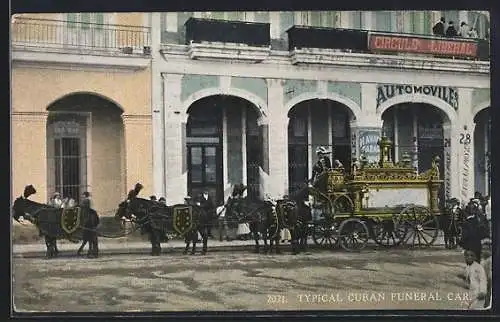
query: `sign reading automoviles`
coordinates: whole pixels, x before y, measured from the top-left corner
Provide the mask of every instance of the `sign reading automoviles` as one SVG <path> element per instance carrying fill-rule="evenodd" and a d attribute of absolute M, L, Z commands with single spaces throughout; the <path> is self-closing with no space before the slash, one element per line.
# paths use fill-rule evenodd
<path fill-rule="evenodd" d="M 451 106 L 456 110 L 458 107 L 458 92 L 456 88 L 440 86 L 424 85 L 412 85 L 390 84 L 377 85 L 377 108 L 386 101 L 396 96 L 401 95 L 421 94 L 431 96 L 438 98 L 442 100 Z"/>
<path fill-rule="evenodd" d="M 414 37 L 389 34 L 370 33 L 369 40 L 369 49 L 376 51 L 402 52 L 441 55 L 475 57 L 477 56 L 478 44 L 476 41 L 459 40 L 450 40 L 435 38 Z"/>

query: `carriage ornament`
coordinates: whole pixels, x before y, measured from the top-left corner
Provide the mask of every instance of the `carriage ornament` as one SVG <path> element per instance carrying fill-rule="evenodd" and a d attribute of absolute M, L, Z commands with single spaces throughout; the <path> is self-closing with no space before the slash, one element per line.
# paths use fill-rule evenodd
<path fill-rule="evenodd" d="M 174 206 L 173 211 L 173 227 L 176 232 L 180 235 L 184 235 L 193 229 L 193 210 L 192 206 L 188 205 L 183 205 L 181 206 Z"/>
<path fill-rule="evenodd" d="M 81 208 L 79 207 L 75 207 L 71 208 L 64 208 L 61 215 L 61 228 L 69 235 L 73 233 L 79 228 L 81 219 L 80 212 L 81 214 Z"/>

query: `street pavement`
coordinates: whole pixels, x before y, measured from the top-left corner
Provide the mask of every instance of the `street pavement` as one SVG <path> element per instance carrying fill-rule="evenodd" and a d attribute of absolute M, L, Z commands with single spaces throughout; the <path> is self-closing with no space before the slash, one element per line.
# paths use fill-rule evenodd
<path fill-rule="evenodd" d="M 464 283 L 458 276 L 464 269 L 463 254 L 458 250 L 447 250 L 442 247 L 434 247 L 423 250 L 389 249 L 381 251 L 368 248 L 358 254 L 341 251 L 314 250 L 295 256 L 288 251 L 281 255 L 253 254 L 247 251 L 212 252 L 204 256 L 199 255 L 163 254 L 159 257 L 133 254 L 102 256 L 96 260 L 73 256 L 48 260 L 40 258 L 13 257 L 14 301 L 16 311 L 75 312 L 172 311 L 191 310 L 303 310 L 320 309 L 325 310 L 380 309 L 461 309 L 466 307 L 467 295 Z"/>

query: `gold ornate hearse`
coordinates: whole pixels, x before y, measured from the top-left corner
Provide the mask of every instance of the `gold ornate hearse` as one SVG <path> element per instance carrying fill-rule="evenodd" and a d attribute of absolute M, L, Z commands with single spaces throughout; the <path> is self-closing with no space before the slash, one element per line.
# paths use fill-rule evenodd
<path fill-rule="evenodd" d="M 371 238 L 378 244 L 385 247 L 407 244 L 414 246 L 431 246 L 437 238 L 439 226 L 438 216 L 441 212 L 439 208 L 438 192 L 443 182 L 440 178 L 438 157 L 434 157 L 431 169 L 420 174 L 413 166 L 409 155 L 405 154 L 400 162 L 395 163 L 391 160 L 392 150 L 392 142 L 384 136 L 379 141 L 380 151 L 379 162 L 371 165 L 364 157 L 352 163 L 350 174 L 340 167 L 330 170 L 327 174 L 326 193 L 322 193 L 315 187 L 310 188 L 310 196 L 312 196 L 312 209 L 315 214 L 319 211 L 322 215 L 313 220 L 313 240 L 317 245 L 332 246 L 339 244 L 346 250 L 361 250 Z"/>

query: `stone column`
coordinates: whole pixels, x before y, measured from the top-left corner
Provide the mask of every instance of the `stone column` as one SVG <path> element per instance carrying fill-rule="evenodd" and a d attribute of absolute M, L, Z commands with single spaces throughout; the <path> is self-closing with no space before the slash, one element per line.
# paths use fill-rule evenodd
<path fill-rule="evenodd" d="M 267 187 L 266 192 L 273 197 L 281 197 L 285 194 L 288 194 L 288 122 L 287 111 L 284 110 L 283 97 L 283 88 L 281 79 L 267 79 L 268 93 L 268 103 L 269 113 L 268 117 L 269 167 L 269 176 L 267 182 Z"/>
<path fill-rule="evenodd" d="M 166 200 L 168 204 L 184 203 L 184 199 L 187 195 L 187 167 L 186 134 L 187 112 L 182 105 L 181 98 L 181 82 L 183 74 L 165 74 L 163 82 L 164 94 L 164 122 L 165 126 L 164 133 L 165 175 L 165 181 Z"/>
<path fill-rule="evenodd" d="M 145 187 L 139 194 L 147 199 L 154 191 L 152 176 L 153 176 L 152 148 L 151 139 L 152 132 L 151 115 L 122 114 L 124 128 L 125 144 L 126 149 L 125 153 L 126 157 L 126 183 L 127 191 L 133 188 L 136 183 L 139 182 Z"/>
<path fill-rule="evenodd" d="M 47 134 L 46 132 L 48 112 L 12 112 L 12 160 L 11 167 L 12 179 L 11 194 L 14 199 L 23 194 L 24 186 L 32 184 L 38 192 L 29 199 L 39 202 L 44 203 L 48 202 L 47 181 Z"/>

